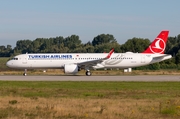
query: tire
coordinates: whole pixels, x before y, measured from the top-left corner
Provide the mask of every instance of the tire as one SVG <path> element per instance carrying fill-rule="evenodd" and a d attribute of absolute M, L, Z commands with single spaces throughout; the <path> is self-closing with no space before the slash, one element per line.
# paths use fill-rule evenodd
<path fill-rule="evenodd" d="M 23 76 L 27 76 L 27 74 L 25 73 L 23 73 Z"/>
<path fill-rule="evenodd" d="M 86 71 L 86 76 L 91 76 L 91 72 L 90 71 Z"/>

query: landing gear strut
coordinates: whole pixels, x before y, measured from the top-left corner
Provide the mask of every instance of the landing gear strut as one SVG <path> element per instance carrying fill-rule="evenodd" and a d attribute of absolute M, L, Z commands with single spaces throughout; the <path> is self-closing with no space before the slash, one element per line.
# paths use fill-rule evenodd
<path fill-rule="evenodd" d="M 23 75 L 24 76 L 28 75 L 27 74 L 27 69 L 25 69 Z"/>
<path fill-rule="evenodd" d="M 91 74 L 90 70 L 87 70 L 86 72 L 86 76 L 90 76 Z"/>

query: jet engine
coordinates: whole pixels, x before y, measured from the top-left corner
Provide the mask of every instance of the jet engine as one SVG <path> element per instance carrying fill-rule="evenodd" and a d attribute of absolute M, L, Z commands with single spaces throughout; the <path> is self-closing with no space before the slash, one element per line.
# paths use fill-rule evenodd
<path fill-rule="evenodd" d="M 67 74 L 76 74 L 79 70 L 78 71 L 78 66 L 75 64 L 65 64 L 64 67 L 64 72 Z"/>

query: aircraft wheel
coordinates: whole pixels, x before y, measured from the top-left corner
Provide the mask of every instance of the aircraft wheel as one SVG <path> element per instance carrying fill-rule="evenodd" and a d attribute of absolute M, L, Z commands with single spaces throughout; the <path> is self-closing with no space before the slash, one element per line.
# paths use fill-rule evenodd
<path fill-rule="evenodd" d="M 23 73 L 23 76 L 27 76 L 27 73 Z"/>
<path fill-rule="evenodd" d="M 91 74 L 91 72 L 90 71 L 86 71 L 86 76 L 90 76 Z"/>
<path fill-rule="evenodd" d="M 27 69 L 24 69 L 24 71 L 23 76 L 27 76 Z"/>

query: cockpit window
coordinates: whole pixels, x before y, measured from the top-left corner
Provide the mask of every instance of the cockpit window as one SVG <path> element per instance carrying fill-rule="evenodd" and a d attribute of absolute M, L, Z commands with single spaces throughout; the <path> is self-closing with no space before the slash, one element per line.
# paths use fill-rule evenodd
<path fill-rule="evenodd" d="M 18 60 L 18 58 L 12 58 L 12 60 Z"/>

